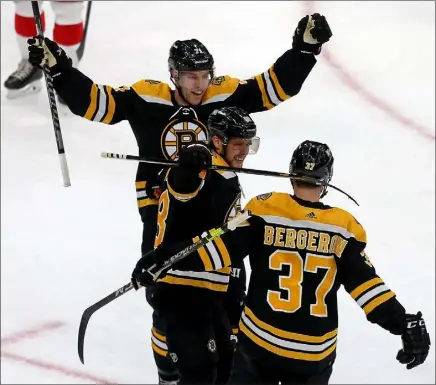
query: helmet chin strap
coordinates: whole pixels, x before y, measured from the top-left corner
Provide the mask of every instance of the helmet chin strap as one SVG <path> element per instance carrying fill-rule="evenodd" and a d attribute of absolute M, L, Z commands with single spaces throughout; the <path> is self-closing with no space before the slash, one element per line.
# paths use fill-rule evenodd
<path fill-rule="evenodd" d="M 171 75 L 170 79 L 172 83 L 173 83 L 175 87 L 178 92 L 179 96 L 189 107 L 193 107 L 184 97 L 180 86 L 177 85 L 173 77 Z M 178 78 L 178 75 L 177 76 Z"/>

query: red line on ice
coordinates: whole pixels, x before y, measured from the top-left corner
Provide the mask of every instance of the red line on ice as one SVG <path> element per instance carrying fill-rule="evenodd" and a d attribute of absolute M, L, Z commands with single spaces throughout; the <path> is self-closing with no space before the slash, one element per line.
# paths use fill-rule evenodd
<path fill-rule="evenodd" d="M 70 377 L 78 378 L 98 384 L 117 384 L 117 381 L 111 381 L 101 377 L 82 372 L 59 365 L 27 357 L 17 354 L 3 351 L 3 347 L 6 345 L 10 345 L 33 338 L 38 337 L 45 332 L 52 331 L 66 325 L 66 323 L 61 321 L 51 321 L 43 324 L 35 328 L 17 332 L 5 337 L 1 338 L 1 357 L 15 361 L 42 369 L 48 370 L 53 372 L 57 372 Z"/>
<path fill-rule="evenodd" d="M 365 101 L 385 113 L 387 116 L 424 137 L 431 140 L 435 140 L 435 134 L 428 128 L 403 115 L 399 110 L 382 99 L 376 96 L 366 88 L 343 66 L 339 62 L 333 55 L 328 52 L 328 47 L 324 47 L 321 54 L 328 65 L 336 71 L 344 84 L 357 94 L 364 98 Z M 314 13 L 314 1 L 304 1 L 303 5 L 306 14 L 310 14 Z"/>
<path fill-rule="evenodd" d="M 65 326 L 65 323 L 61 321 L 54 321 L 52 322 L 48 322 L 39 326 L 39 327 L 32 329 L 21 331 L 5 337 L 1 338 L 1 346 L 12 344 L 25 340 L 36 337 L 45 332 L 49 331 Z"/>
<path fill-rule="evenodd" d="M 67 368 L 59 365 L 46 362 L 36 359 L 29 358 L 21 355 L 6 352 L 2 350 L 1 355 L 2 357 L 26 364 L 32 366 L 42 369 L 44 369 L 62 374 L 67 376 L 85 380 L 90 381 L 97 384 L 117 384 L 117 382 L 106 379 L 98 376 L 94 376 L 90 374 Z"/>

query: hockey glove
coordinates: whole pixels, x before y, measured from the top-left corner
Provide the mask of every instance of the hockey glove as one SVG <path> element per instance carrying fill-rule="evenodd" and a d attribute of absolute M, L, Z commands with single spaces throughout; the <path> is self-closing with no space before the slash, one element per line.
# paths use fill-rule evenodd
<path fill-rule="evenodd" d="M 72 60 L 58 44 L 48 38 L 44 38 L 44 42 L 42 46 L 41 45 L 38 37 L 28 39 L 29 61 L 32 65 L 41 68 L 47 64 L 50 70 L 52 78 L 54 78 L 59 75 L 64 71 L 70 69 L 72 66 Z"/>
<path fill-rule="evenodd" d="M 165 275 L 166 272 L 169 268 L 158 274 L 157 273 L 162 267 L 166 260 L 167 260 L 175 253 L 173 249 L 177 248 L 176 243 L 173 248 L 168 247 L 164 244 L 162 244 L 155 249 L 150 251 L 142 256 L 137 263 L 131 275 L 131 280 L 135 290 L 138 290 L 139 286 L 146 286 L 153 285 L 158 278 Z"/>
<path fill-rule="evenodd" d="M 402 335 L 403 349 L 398 352 L 397 359 L 401 364 L 406 364 L 407 369 L 411 369 L 423 363 L 428 356 L 430 344 L 430 340 L 421 312 L 418 312 L 417 315 L 406 314 L 405 324 L 405 328 Z"/>
<path fill-rule="evenodd" d="M 179 153 L 179 162 L 180 166 L 189 168 L 193 171 L 198 174 L 207 167 L 212 164 L 212 157 L 211 153 L 209 149 L 206 145 L 199 143 L 183 146 Z"/>
<path fill-rule="evenodd" d="M 292 48 L 303 53 L 313 54 L 318 55 L 321 51 L 322 44 L 327 43 L 332 36 L 332 33 L 328 23 L 325 17 L 317 13 L 316 13 L 311 16 L 308 15 L 301 19 L 294 33 L 293 39 Z"/>
<path fill-rule="evenodd" d="M 153 284 L 155 280 L 155 273 L 159 270 L 157 262 L 155 249 L 143 255 L 137 263 L 133 271 L 131 276 L 131 280 L 135 290 L 138 290 L 140 286 L 148 286 Z"/>

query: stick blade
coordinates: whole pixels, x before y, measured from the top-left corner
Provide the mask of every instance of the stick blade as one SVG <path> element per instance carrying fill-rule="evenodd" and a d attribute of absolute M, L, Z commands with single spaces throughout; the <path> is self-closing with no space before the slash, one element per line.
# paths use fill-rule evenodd
<path fill-rule="evenodd" d="M 92 308 L 95 306 L 90 306 L 92 307 L 87 308 L 82 315 L 79 328 L 78 339 L 78 354 L 81 362 L 84 364 L 84 342 L 86 330 L 89 322 L 90 317 L 91 317 L 95 310 Z"/>
<path fill-rule="evenodd" d="M 89 307 L 84 311 L 82 315 L 81 320 L 79 327 L 78 338 L 78 354 L 81 362 L 84 364 L 84 343 L 85 335 L 88 324 L 91 317 L 95 312 L 119 297 L 124 294 L 133 289 L 134 287 L 131 281 L 125 285 Z"/>

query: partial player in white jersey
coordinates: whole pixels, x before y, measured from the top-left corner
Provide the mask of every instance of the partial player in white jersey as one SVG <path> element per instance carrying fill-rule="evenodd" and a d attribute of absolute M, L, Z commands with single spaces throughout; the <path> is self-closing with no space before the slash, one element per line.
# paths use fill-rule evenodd
<path fill-rule="evenodd" d="M 18 47 L 21 57 L 17 68 L 6 80 L 4 84 L 7 91 L 7 97 L 12 99 L 38 92 L 41 90 L 41 79 L 43 75 L 41 69 L 35 67 L 30 64 L 28 60 L 28 48 L 27 40 L 37 34 L 33 13 L 31 1 L 15 1 L 15 18 L 14 23 Z M 53 40 L 58 43 L 73 60 L 73 64 L 76 68 L 79 63 L 79 59 L 77 55 L 77 50 L 83 38 L 83 1 L 51 1 L 50 4 L 55 16 L 53 31 Z M 39 1 L 42 26 L 45 32 L 45 13 L 43 9 L 43 1 Z"/>

